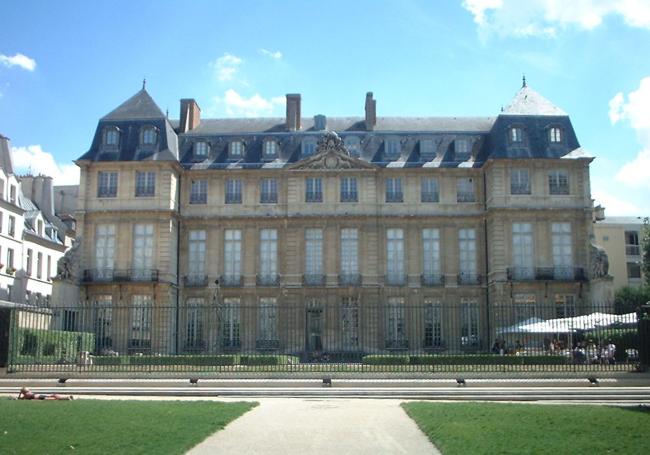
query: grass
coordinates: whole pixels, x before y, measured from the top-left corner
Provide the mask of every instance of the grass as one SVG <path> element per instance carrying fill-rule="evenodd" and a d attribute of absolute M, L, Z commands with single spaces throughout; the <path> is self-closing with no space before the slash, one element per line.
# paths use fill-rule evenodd
<path fill-rule="evenodd" d="M 140 454 L 182 454 L 256 405 L 256 403 L 177 402 L 171 401 L 113 401 L 91 400 L 65 401 L 22 401 L 1 400 L 0 405 L 0 454 L 103 454 L 107 453 Z"/>
<path fill-rule="evenodd" d="M 634 454 L 647 453 L 650 430 L 650 412 L 641 408 L 622 408 L 606 406 L 510 404 L 486 403 L 435 403 L 413 402 L 402 405 L 407 413 L 444 455 L 467 454 L 590 454 Z"/>

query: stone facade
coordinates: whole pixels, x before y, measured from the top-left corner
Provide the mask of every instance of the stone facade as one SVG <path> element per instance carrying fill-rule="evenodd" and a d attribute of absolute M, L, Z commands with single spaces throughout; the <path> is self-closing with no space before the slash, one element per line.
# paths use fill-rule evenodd
<path fill-rule="evenodd" d="M 242 333 L 234 348 L 264 351 L 276 348 L 293 352 L 342 349 L 314 343 L 309 331 L 341 330 L 340 313 L 328 311 L 315 327 L 310 313 L 319 308 L 337 308 L 352 301 L 362 310 L 355 323 L 369 330 L 384 330 L 382 321 L 364 318 L 362 308 L 392 303 L 413 307 L 438 302 L 455 315 L 445 320 L 463 326 L 463 306 L 476 313 L 476 328 L 442 327 L 451 334 L 443 346 L 452 351 L 468 344 L 484 350 L 496 336 L 491 320 L 502 306 L 525 305 L 530 314 L 548 318 L 590 309 L 590 249 L 592 234 L 592 204 L 589 181 L 589 158 L 582 153 L 567 115 L 524 85 L 509 108 L 496 117 L 472 119 L 400 119 L 376 117 L 376 102 L 369 93 L 365 118 L 300 119 L 300 95 L 288 95 L 287 119 L 203 120 L 194 100 L 181 100 L 181 122 L 168 121 L 144 89 L 100 121 L 90 150 L 77 161 L 81 174 L 76 221 L 81 239 L 81 300 L 119 308 L 137 306 L 178 308 L 179 321 L 147 321 L 176 327 L 181 339 L 189 320 L 187 309 L 198 302 L 240 306 L 236 322 Z M 291 340 L 277 340 L 279 346 L 259 344 L 266 304 L 280 309 L 273 321 L 282 333 L 293 333 Z M 127 336 L 133 316 L 111 321 L 124 335 L 112 339 L 111 349 L 138 351 L 144 347 Z M 183 342 L 172 343 L 147 334 L 146 350 L 161 352 L 183 350 Z M 218 338 L 223 326 L 202 315 L 206 338 Z M 357 346 L 361 352 L 386 352 L 388 344 L 378 343 Z M 142 144 L 148 127 L 155 131 L 153 144 Z M 288 308 L 299 317 L 283 318 L 282 308 Z M 221 349 L 208 342 L 210 352 Z M 420 330 L 403 324 L 410 333 Z"/>

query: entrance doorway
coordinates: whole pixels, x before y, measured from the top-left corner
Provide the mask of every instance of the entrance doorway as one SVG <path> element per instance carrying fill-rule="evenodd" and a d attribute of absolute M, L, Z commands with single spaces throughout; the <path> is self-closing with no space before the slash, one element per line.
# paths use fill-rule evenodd
<path fill-rule="evenodd" d="M 322 341 L 321 337 L 322 327 L 322 318 L 323 310 L 319 308 L 308 308 L 306 315 L 306 350 L 310 358 L 314 359 L 318 359 L 322 353 Z"/>

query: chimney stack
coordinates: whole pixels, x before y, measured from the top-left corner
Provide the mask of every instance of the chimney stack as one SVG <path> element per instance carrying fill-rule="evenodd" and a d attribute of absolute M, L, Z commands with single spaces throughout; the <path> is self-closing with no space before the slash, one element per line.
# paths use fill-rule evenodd
<path fill-rule="evenodd" d="M 373 92 L 367 92 L 366 96 L 365 105 L 365 121 L 366 131 L 373 131 L 376 124 L 376 101 L 373 97 Z"/>
<path fill-rule="evenodd" d="M 301 94 L 286 94 L 286 125 L 287 129 L 291 131 L 295 131 L 300 130 L 301 126 Z"/>
<path fill-rule="evenodd" d="M 54 215 L 54 203 L 52 177 L 43 175 L 32 176 L 31 174 L 20 178 L 21 184 L 21 189 L 23 194 L 34 202 L 47 218 Z"/>
<path fill-rule="evenodd" d="M 200 122 L 200 109 L 197 103 L 194 99 L 181 99 L 180 104 L 180 112 L 179 133 L 184 133 L 190 131 L 199 126 Z"/>

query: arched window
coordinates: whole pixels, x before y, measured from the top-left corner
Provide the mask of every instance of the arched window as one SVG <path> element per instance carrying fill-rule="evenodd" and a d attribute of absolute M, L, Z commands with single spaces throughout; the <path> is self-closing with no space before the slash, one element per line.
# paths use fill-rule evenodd
<path fill-rule="evenodd" d="M 549 139 L 551 143 L 558 143 L 562 142 L 562 131 L 560 127 L 551 127 L 549 130 Z"/>
<path fill-rule="evenodd" d="M 148 126 L 143 129 L 142 134 L 141 140 L 143 145 L 152 145 L 156 143 L 157 137 L 157 131 L 154 127 Z"/>
<path fill-rule="evenodd" d="M 119 143 L 119 133 L 118 129 L 113 127 L 114 128 L 109 128 L 105 130 L 104 140 L 104 144 L 108 146 L 117 146 Z"/>

